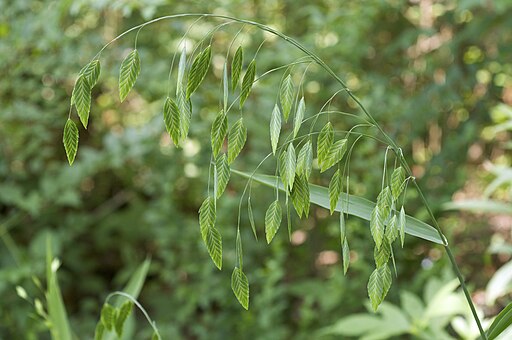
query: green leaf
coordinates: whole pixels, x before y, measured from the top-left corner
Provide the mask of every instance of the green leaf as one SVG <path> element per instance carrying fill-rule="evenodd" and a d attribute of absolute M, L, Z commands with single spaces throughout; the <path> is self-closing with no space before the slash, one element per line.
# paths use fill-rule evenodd
<path fill-rule="evenodd" d="M 289 143 L 288 148 L 285 155 L 284 165 L 282 177 L 285 182 L 288 189 L 292 191 L 295 178 L 296 166 L 296 156 L 294 147 L 292 143 Z"/>
<path fill-rule="evenodd" d="M 179 92 L 183 92 L 184 78 L 186 70 L 186 50 L 187 49 L 183 48 L 181 53 L 178 67 L 177 84 L 176 90 L 176 94 L 177 96 Z"/>
<path fill-rule="evenodd" d="M 76 81 L 72 94 L 72 103 L 76 106 L 77 112 L 84 127 L 87 128 L 91 103 L 91 87 L 85 75 L 80 75 Z"/>
<path fill-rule="evenodd" d="M 318 135 L 317 146 L 317 151 L 318 163 L 322 170 L 324 162 L 329 159 L 330 155 L 330 151 L 333 144 L 334 138 L 334 131 L 331 123 L 329 121 L 322 129 Z"/>
<path fill-rule="evenodd" d="M 509 303 L 498 315 L 494 320 L 489 328 L 486 333 L 489 340 L 492 340 L 496 338 L 506 330 L 512 323 L 512 303 Z"/>
<path fill-rule="evenodd" d="M 270 244 L 270 243 L 276 234 L 280 226 L 282 218 L 282 210 L 278 200 L 274 200 L 271 204 L 267 210 L 265 217 L 265 230 L 267 243 Z"/>
<path fill-rule="evenodd" d="M 237 299 L 242 306 L 247 310 L 249 306 L 249 284 L 246 276 L 241 269 L 235 267 L 232 274 L 231 282 L 231 286 L 234 293 Z"/>
<path fill-rule="evenodd" d="M 167 97 L 164 103 L 163 113 L 166 129 L 170 136 L 176 146 L 178 146 L 180 138 L 180 112 L 178 107 L 176 103 L 169 97 Z"/>
<path fill-rule="evenodd" d="M 283 82 L 281 86 L 280 93 L 280 100 L 282 111 L 284 118 L 285 122 L 287 122 L 293 103 L 293 96 L 294 88 L 293 83 L 291 77 L 291 75 L 288 75 Z"/>
<path fill-rule="evenodd" d="M 383 287 L 381 288 L 383 289 L 382 296 L 382 301 L 384 300 L 391 286 L 392 280 L 391 270 L 390 269 L 388 265 L 384 265 L 378 269 L 379 271 L 382 282 Z"/>
<path fill-rule="evenodd" d="M 107 330 L 112 330 L 115 325 L 116 313 L 116 309 L 111 305 L 107 303 L 105 303 L 102 308 L 101 313 L 101 321 Z"/>
<path fill-rule="evenodd" d="M 303 213 L 307 217 L 309 213 L 310 203 L 310 198 L 309 187 L 308 183 L 306 179 L 303 175 L 296 175 L 294 184 L 293 188 L 291 192 L 291 196 L 293 205 L 299 217 L 303 218 L 302 217 Z"/>
<path fill-rule="evenodd" d="M 243 267 L 243 251 L 241 237 L 239 228 L 237 228 L 236 245 L 236 253 L 238 260 L 239 267 L 242 271 Z"/>
<path fill-rule="evenodd" d="M 228 110 L 229 89 L 228 82 L 227 69 L 227 65 L 225 62 L 223 69 L 223 78 L 222 82 L 223 84 L 223 108 L 225 112 Z"/>
<path fill-rule="evenodd" d="M 177 92 L 177 98 L 176 103 L 178 107 L 180 115 L 180 125 L 179 123 L 180 131 L 180 137 L 179 142 L 183 142 L 187 138 L 189 130 L 192 113 L 192 107 L 191 100 L 186 98 L 185 92 L 184 88 Z"/>
<path fill-rule="evenodd" d="M 312 171 L 313 155 L 312 144 L 309 139 L 303 146 L 299 152 L 297 160 L 297 164 L 296 169 L 297 174 L 305 176 L 306 180 L 309 180 Z"/>
<path fill-rule="evenodd" d="M 98 59 L 94 59 L 82 68 L 79 74 L 79 76 L 83 75 L 89 84 L 90 88 L 92 89 L 96 84 L 100 74 L 100 63 Z"/>
<path fill-rule="evenodd" d="M 379 212 L 378 206 L 376 206 L 373 210 L 371 214 L 370 223 L 370 230 L 375 243 L 377 248 L 380 249 L 384 235 L 384 231 L 385 226 L 384 221 Z"/>
<path fill-rule="evenodd" d="M 344 213 L 340 213 L 340 243 L 342 244 L 344 239 L 347 237 L 346 232 L 346 228 L 345 215 Z"/>
<path fill-rule="evenodd" d="M 331 147 L 327 156 L 320 165 L 321 171 L 322 172 L 326 171 L 328 169 L 340 161 L 343 157 L 346 151 L 347 147 L 347 140 L 345 139 L 341 139 L 343 140 L 336 141 Z"/>
<path fill-rule="evenodd" d="M 211 46 L 208 46 L 201 52 L 196 56 L 192 64 L 191 69 L 189 73 L 186 94 L 187 101 L 190 97 L 197 89 L 203 80 L 208 70 L 210 62 L 211 56 Z"/>
<path fill-rule="evenodd" d="M 228 139 L 228 163 L 230 164 L 236 159 L 240 152 L 243 148 L 246 142 L 247 136 L 247 129 L 243 123 L 243 118 L 241 117 L 232 127 L 229 132 Z"/>
<path fill-rule="evenodd" d="M 223 110 L 221 110 L 214 121 L 212 126 L 211 133 L 211 142 L 214 158 L 216 158 L 220 151 L 224 143 L 225 138 L 227 133 L 228 124 L 227 117 Z"/>
<path fill-rule="evenodd" d="M 221 156 L 217 157 L 215 167 L 216 165 L 216 189 L 217 187 L 216 195 L 216 199 L 220 198 L 223 193 L 224 192 L 230 177 L 230 170 L 227 159 L 226 155 L 222 154 Z"/>
<path fill-rule="evenodd" d="M 216 216 L 215 201 L 211 196 L 208 196 L 203 202 L 199 210 L 199 221 L 202 238 L 205 239 L 207 230 L 208 229 L 214 228 Z"/>
<path fill-rule="evenodd" d="M 389 186 L 386 186 L 379 194 L 377 200 L 377 206 L 380 218 L 381 218 L 383 223 L 386 223 L 391 211 L 393 203 L 393 198 Z"/>
<path fill-rule="evenodd" d="M 47 236 L 46 259 L 46 274 L 47 284 L 46 299 L 48 311 L 48 318 L 52 325 L 51 332 L 53 339 L 72 339 L 71 327 L 69 321 L 58 281 L 57 272 L 53 265 L 52 265 L 55 259 L 52 254 L 51 238 Z"/>
<path fill-rule="evenodd" d="M 258 239 L 256 231 L 256 228 L 253 213 L 251 202 L 251 198 L 249 196 L 248 201 L 248 216 L 252 230 L 256 240 Z"/>
<path fill-rule="evenodd" d="M 465 211 L 485 213 L 500 214 L 505 214 L 512 215 L 512 205 L 508 202 L 503 202 L 498 200 L 488 199 L 464 199 L 466 200 L 447 202 L 442 205 L 442 210 L 460 210 Z"/>
<path fill-rule="evenodd" d="M 273 154 L 275 155 L 277 148 L 278 143 L 281 130 L 281 113 L 276 103 L 272 112 L 270 123 L 270 137 L 272 149 Z"/>
<path fill-rule="evenodd" d="M 105 327 L 101 321 L 99 322 L 98 322 L 95 329 L 95 333 L 94 340 L 102 340 L 105 331 Z"/>
<path fill-rule="evenodd" d="M 385 232 L 385 236 L 389 243 L 391 243 L 395 241 L 398 236 L 399 232 L 396 215 L 393 215 L 389 221 L 386 228 Z"/>
<path fill-rule="evenodd" d="M 256 73 L 256 64 L 254 59 L 253 59 L 248 66 L 248 67 L 242 81 L 242 86 L 239 101 L 239 105 L 240 109 L 242 108 L 252 88 Z"/>
<path fill-rule="evenodd" d="M 121 102 L 123 102 L 134 85 L 138 76 L 140 72 L 140 60 L 138 52 L 135 48 L 133 51 L 129 53 L 122 63 L 120 68 L 119 83 L 119 93 Z"/>
<path fill-rule="evenodd" d="M 391 189 L 392 195 L 395 200 L 397 200 L 400 195 L 403 191 L 405 187 L 405 173 L 404 169 L 400 166 L 393 171 L 391 178 Z"/>
<path fill-rule="evenodd" d="M 295 138 L 297 135 L 300 129 L 305 112 L 305 103 L 304 98 L 303 96 L 300 100 L 295 114 L 294 121 L 293 137 Z"/>
<path fill-rule="evenodd" d="M 401 243 L 402 249 L 404 244 L 405 239 L 406 225 L 406 217 L 405 212 L 403 206 L 401 208 L 397 222 L 398 229 L 399 229 Z"/>
<path fill-rule="evenodd" d="M 391 255 L 391 248 L 388 242 L 383 242 L 380 248 L 374 247 L 374 258 L 376 265 L 377 269 L 387 264 Z"/>
<path fill-rule="evenodd" d="M 130 301 L 125 301 L 121 306 L 118 311 L 116 320 L 115 321 L 115 331 L 119 338 L 121 338 L 123 333 L 123 328 L 126 320 L 130 314 L 132 310 L 134 304 Z"/>
<path fill-rule="evenodd" d="M 63 137 L 63 142 L 67 157 L 69 164 L 72 165 L 74 161 L 77 151 L 78 147 L 79 135 L 78 129 L 76 125 L 72 120 L 68 118 L 64 128 Z"/>
<path fill-rule="evenodd" d="M 242 69 L 243 59 L 243 51 L 242 46 L 239 46 L 236 51 L 234 57 L 232 61 L 231 70 L 231 74 L 232 90 L 234 91 L 238 85 Z"/>
<path fill-rule="evenodd" d="M 343 270 L 345 276 L 346 272 L 347 273 L 350 263 L 350 251 L 347 238 L 345 237 L 343 241 L 342 248 Z"/>
<path fill-rule="evenodd" d="M 203 239 L 206 246 L 209 254 L 214 263 L 219 270 L 223 269 L 222 268 L 222 240 L 220 232 L 214 227 L 206 228 L 206 230 Z"/>
<path fill-rule="evenodd" d="M 334 174 L 330 181 L 328 189 L 330 205 L 330 211 L 331 215 L 332 215 L 338 203 L 340 194 L 341 194 L 342 188 L 342 176 L 341 171 L 339 168 Z"/>
<path fill-rule="evenodd" d="M 352 215 L 370 221 L 372 213 L 376 206 L 376 204 L 362 197 L 342 193 L 338 204 L 335 211 Z M 443 241 L 435 228 L 421 221 L 410 216 L 405 216 L 406 223 L 405 232 L 413 236 L 439 244 L 443 244 Z M 310 201 L 315 204 L 328 209 L 330 208 L 328 189 L 324 187 L 312 184 L 309 184 L 310 194 Z M 246 178 L 250 178 L 255 181 L 270 187 L 285 191 L 283 185 L 277 181 L 275 176 L 248 173 L 239 171 L 232 169 L 232 172 Z"/>

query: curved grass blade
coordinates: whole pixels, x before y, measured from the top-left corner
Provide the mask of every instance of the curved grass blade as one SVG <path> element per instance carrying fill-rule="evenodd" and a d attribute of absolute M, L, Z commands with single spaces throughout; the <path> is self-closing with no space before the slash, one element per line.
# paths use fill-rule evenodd
<path fill-rule="evenodd" d="M 336 207 L 335 211 L 353 215 L 369 221 L 371 217 L 372 211 L 375 208 L 376 204 L 364 198 L 344 193 L 341 193 L 340 198 Z M 439 244 L 444 244 L 435 228 L 411 216 L 405 216 L 405 232 L 410 235 L 430 241 Z M 315 204 L 330 210 L 330 205 L 328 192 L 328 188 L 312 184 L 309 184 L 310 194 L 310 201 Z M 251 178 L 255 181 L 270 187 L 276 188 L 276 177 L 267 175 L 255 174 L 252 177 L 250 173 L 243 172 L 232 169 L 232 172 L 246 178 Z M 285 191 L 282 184 L 278 183 L 277 188 L 282 191 Z"/>

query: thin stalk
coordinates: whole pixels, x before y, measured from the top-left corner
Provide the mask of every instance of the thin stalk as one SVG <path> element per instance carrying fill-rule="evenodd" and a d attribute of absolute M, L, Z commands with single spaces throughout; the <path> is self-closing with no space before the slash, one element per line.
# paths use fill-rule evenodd
<path fill-rule="evenodd" d="M 412 173 L 401 151 L 401 149 L 396 143 L 383 129 L 355 95 L 351 91 L 344 82 L 321 58 L 294 39 L 266 25 L 253 21 L 231 17 L 226 15 L 212 14 L 187 13 L 174 15 L 163 16 L 134 27 L 122 33 L 104 46 L 100 51 L 98 55 L 108 46 L 125 35 L 135 30 L 141 29 L 150 24 L 163 20 L 176 18 L 193 17 L 208 17 L 229 20 L 257 27 L 264 31 L 268 32 L 277 36 L 294 46 L 311 58 L 341 85 L 343 89 L 347 94 L 357 105 L 367 117 L 371 124 L 375 126 L 388 144 L 397 154 L 401 162 L 410 177 Z M 426 208 L 430 218 L 444 243 L 443 245 L 459 280 L 472 313 L 481 335 L 483 339 L 487 338 L 475 309 L 473 302 L 465 284 L 464 279 L 438 223 L 422 191 L 416 181 L 413 180 L 414 185 L 419 194 L 421 200 Z"/>

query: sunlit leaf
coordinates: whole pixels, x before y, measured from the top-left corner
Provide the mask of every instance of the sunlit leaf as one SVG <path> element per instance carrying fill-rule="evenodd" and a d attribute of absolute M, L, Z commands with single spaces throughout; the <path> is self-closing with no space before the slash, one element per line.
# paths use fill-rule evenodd
<path fill-rule="evenodd" d="M 78 147 L 79 135 L 78 129 L 75 123 L 70 119 L 68 119 L 65 125 L 63 135 L 63 142 L 67 157 L 69 164 L 72 165 L 74 161 L 77 151 Z"/>
<path fill-rule="evenodd" d="M 243 51 L 242 46 L 239 46 L 236 51 L 232 61 L 231 70 L 231 74 L 232 90 L 234 91 L 238 85 L 242 69 L 243 59 Z"/>
<path fill-rule="evenodd" d="M 282 218 L 282 209 L 278 200 L 274 200 L 271 204 L 267 210 L 265 217 L 265 230 L 267 243 L 269 244 L 272 240 L 276 234 L 280 226 Z"/>
<path fill-rule="evenodd" d="M 376 204 L 362 197 L 342 193 L 335 211 L 344 213 L 359 217 L 368 221 L 370 221 L 372 213 L 376 206 Z M 440 236 L 437 230 L 433 227 L 411 216 L 405 216 L 406 223 L 405 228 L 405 232 L 410 235 L 439 244 L 446 242 Z M 281 191 L 285 191 L 284 187 L 275 176 L 248 173 L 239 171 L 232 169 L 232 172 L 246 178 L 251 178 L 252 180 Z M 309 184 L 310 194 L 310 202 L 328 209 L 330 208 L 328 188 L 312 184 Z"/>
<path fill-rule="evenodd" d="M 273 154 L 275 155 L 277 148 L 278 143 L 281 130 L 281 123 L 282 125 L 281 117 L 281 113 L 276 103 L 272 112 L 270 123 L 270 137 Z"/>
<path fill-rule="evenodd" d="M 228 139 L 228 163 L 230 164 L 236 159 L 240 152 L 243 148 L 246 142 L 247 136 L 247 129 L 244 125 L 242 116 L 232 127 L 229 132 Z"/>
<path fill-rule="evenodd" d="M 190 97 L 197 89 L 203 80 L 209 68 L 211 56 L 211 46 L 208 46 L 194 58 L 188 77 L 188 80 L 186 94 L 187 101 Z"/>
<path fill-rule="evenodd" d="M 90 110 L 91 104 L 91 87 L 85 75 L 82 75 L 77 78 L 72 94 L 72 102 L 75 106 L 77 110 L 78 115 L 83 126 L 87 128 Z"/>
<path fill-rule="evenodd" d="M 178 107 L 174 101 L 169 97 L 167 97 L 164 103 L 163 113 L 166 129 L 174 143 L 177 147 L 180 139 L 180 112 Z"/>
<path fill-rule="evenodd" d="M 288 75 L 283 82 L 280 89 L 280 100 L 282 111 L 284 118 L 285 122 L 287 121 L 293 104 L 293 94 L 294 90 L 293 83 L 291 77 L 291 75 Z"/>
<path fill-rule="evenodd" d="M 295 114 L 294 121 L 293 137 L 295 138 L 297 135 L 300 129 L 305 113 L 305 103 L 304 98 L 303 96 L 300 100 Z"/>
<path fill-rule="evenodd" d="M 123 61 L 120 68 L 119 83 L 119 94 L 121 102 L 124 101 L 130 91 L 134 85 L 138 76 L 140 72 L 140 60 L 139 55 L 137 50 L 135 49 L 127 55 L 127 56 Z"/>
<path fill-rule="evenodd" d="M 242 306 L 247 310 L 249 306 L 249 284 L 246 276 L 240 268 L 235 267 L 232 274 L 231 282 L 231 286 L 234 293 L 237 299 Z"/>
<path fill-rule="evenodd" d="M 227 116 L 222 109 L 218 114 L 212 125 L 211 134 L 211 142 L 214 158 L 216 158 L 220 151 L 224 143 L 227 132 L 228 125 Z"/>
<path fill-rule="evenodd" d="M 217 184 L 216 199 L 220 198 L 223 193 L 224 192 L 230 177 L 230 170 L 227 159 L 226 155 L 223 154 L 217 157 L 215 164 L 216 168 L 216 178 Z"/>
<path fill-rule="evenodd" d="M 189 130 L 192 113 L 192 107 L 191 100 L 186 98 L 185 92 L 184 88 L 178 91 L 177 96 L 176 103 L 178 107 L 180 115 L 180 125 L 179 123 L 180 131 L 180 137 L 179 142 L 183 142 L 187 138 Z"/>
<path fill-rule="evenodd" d="M 186 50 L 187 49 L 183 48 L 180 55 L 180 58 L 178 66 L 177 82 L 176 91 L 176 95 L 178 95 L 178 93 L 183 91 L 185 73 L 186 71 Z"/>
<path fill-rule="evenodd" d="M 245 74 L 242 81 L 242 86 L 239 101 L 239 107 L 242 108 L 247 98 L 248 97 L 253 85 L 256 73 L 256 64 L 254 59 L 253 59 L 248 66 Z"/>

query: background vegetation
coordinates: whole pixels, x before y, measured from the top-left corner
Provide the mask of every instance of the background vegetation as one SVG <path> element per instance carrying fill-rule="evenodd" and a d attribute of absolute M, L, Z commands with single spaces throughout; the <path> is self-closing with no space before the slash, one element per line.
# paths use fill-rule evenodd
<path fill-rule="evenodd" d="M 80 149 L 73 167 L 68 166 L 61 140 L 73 84 L 80 69 L 107 42 L 126 29 L 157 16 L 187 12 L 213 12 L 251 19 L 276 27 L 316 51 L 344 80 L 401 146 L 441 223 L 484 316 L 491 317 L 507 304 L 511 270 L 502 271 L 491 291 L 485 289 L 498 268 L 509 261 L 512 251 L 511 174 L 512 80 L 512 26 L 510 1 L 447 0 L 285 1 L 232 1 L 218 0 L 189 2 L 164 0 L 72 1 L 0 0 L 0 305 L 0 339 L 49 338 L 46 325 L 34 312 L 34 306 L 17 296 L 15 286 L 23 286 L 30 297 L 43 297 L 33 278 L 45 279 L 46 236 L 51 234 L 57 246 L 53 250 L 61 260 L 60 285 L 74 331 L 82 338 L 91 338 L 104 299 L 110 291 L 121 289 L 135 268 L 149 255 L 153 260 L 140 299 L 158 325 L 164 339 L 204 339 L 241 338 L 260 339 L 310 338 L 318 332 L 341 334 L 332 326 L 346 316 L 365 311 L 367 279 L 373 268 L 371 237 L 366 223 L 353 218 L 347 220 L 353 260 L 347 277 L 342 274 L 337 220 L 329 218 L 326 210 L 313 207 L 308 220 L 295 223 L 291 245 L 283 229 L 269 247 L 262 242 L 264 213 L 273 196 L 270 189 L 254 187 L 252 200 L 260 241 L 254 241 L 246 215 L 242 215 L 245 271 L 251 284 L 251 307 L 248 312 L 241 308 L 230 290 L 231 269 L 235 262 L 235 236 L 238 201 L 245 181 L 233 176 L 218 210 L 218 223 L 223 233 L 225 270 L 219 272 L 211 263 L 200 236 L 196 214 L 205 194 L 210 151 L 207 136 L 218 106 L 219 84 L 224 53 L 238 27 L 215 34 L 212 69 L 194 100 L 194 117 L 190 137 L 183 149 L 175 149 L 165 131 L 161 114 L 170 61 L 180 39 L 193 20 L 168 20 L 145 29 L 138 38 L 143 69 L 134 90 L 123 104 L 118 103 L 117 84 L 119 62 L 133 46 L 133 35 L 121 40 L 102 55 L 102 76 L 94 89 L 90 129 L 80 132 Z M 408 237 L 404 249 L 395 253 L 398 274 L 387 300 L 407 312 L 402 291 L 425 297 L 454 277 L 440 247 Z M 266 128 L 281 74 L 276 74 L 257 84 L 245 106 L 249 138 L 243 155 L 232 167 L 250 171 L 270 150 Z M 351 191 L 374 200 L 379 190 L 384 150 L 368 139 L 358 144 L 351 162 Z M 248 60 L 263 39 L 268 38 L 257 56 L 259 73 L 301 57 L 297 51 L 250 28 L 242 34 Z M 339 88 L 326 74 L 312 66 L 303 87 L 310 116 Z M 461 337 L 462 310 L 449 315 L 433 316 L 447 318 L 445 336 Z M 198 42 L 216 21 L 200 21 L 189 33 L 190 45 Z M 426 212 L 410 189 L 407 203 L 408 213 L 425 219 Z M 430 331 L 413 315 L 418 305 L 405 318 L 416 322 L 412 334 L 429 338 Z M 140 319 L 134 338 L 149 337 L 152 331 Z M 335 108 L 356 111 L 342 96 L 332 103 Z M 354 125 L 354 121 L 337 120 L 339 129 Z M 327 186 L 329 176 L 317 177 L 316 182 Z M 262 172 L 272 173 L 274 164 L 265 164 Z"/>

